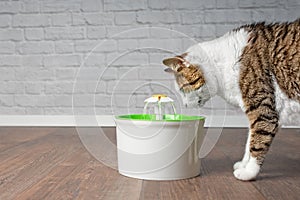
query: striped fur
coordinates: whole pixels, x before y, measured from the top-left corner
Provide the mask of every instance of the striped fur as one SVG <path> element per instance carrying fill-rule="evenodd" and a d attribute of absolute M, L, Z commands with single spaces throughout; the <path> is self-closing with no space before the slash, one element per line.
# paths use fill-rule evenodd
<path fill-rule="evenodd" d="M 289 23 L 265 25 L 264 23 L 255 24 L 242 27 L 250 33 L 248 45 L 245 47 L 240 59 L 241 67 L 239 83 L 246 112 L 250 122 L 251 133 L 250 148 L 251 155 L 256 158 L 259 164 L 261 165 L 274 137 L 278 131 L 279 121 L 279 114 L 276 107 L 276 101 L 274 80 L 276 81 L 281 89 L 289 98 L 300 102 L 300 19 L 292 23 Z"/>

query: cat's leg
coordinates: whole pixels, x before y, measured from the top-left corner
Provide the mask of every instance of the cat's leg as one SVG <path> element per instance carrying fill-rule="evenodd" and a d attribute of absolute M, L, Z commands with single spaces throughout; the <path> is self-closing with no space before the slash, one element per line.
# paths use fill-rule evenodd
<path fill-rule="evenodd" d="M 241 168 L 244 168 L 247 164 L 250 158 L 250 143 L 251 135 L 251 131 L 249 130 L 246 144 L 244 156 L 242 160 L 235 163 L 233 167 L 234 170 Z"/>
<path fill-rule="evenodd" d="M 259 107 L 255 111 L 249 112 L 249 110 L 247 114 L 251 124 L 250 135 L 248 142 L 250 142 L 245 146 L 249 145 L 248 153 L 246 152 L 244 157 L 246 161 L 248 155 L 249 157 L 248 162 L 244 162 L 242 160 L 242 165 L 234 170 L 234 175 L 237 179 L 246 181 L 255 179 L 259 173 L 261 167 L 263 163 L 265 156 L 267 153 L 274 137 L 278 130 L 278 114 L 276 111 L 275 106 L 271 101 L 269 105 L 267 100 L 265 103 L 261 103 Z M 247 151 L 247 146 L 245 150 Z"/>
<path fill-rule="evenodd" d="M 237 179 L 245 181 L 254 180 L 257 176 L 260 170 L 260 166 L 254 158 L 254 157 L 251 156 L 250 149 L 250 143 L 252 135 L 250 130 L 248 134 L 248 137 L 245 150 L 244 156 L 242 160 L 234 164 L 234 175 Z"/>
<path fill-rule="evenodd" d="M 246 67 L 242 67 L 240 74 L 239 84 L 243 102 L 243 108 L 248 118 L 250 126 L 250 136 L 248 152 L 250 156 L 248 161 L 244 167 L 234 169 L 234 175 L 237 179 L 247 181 L 256 179 L 273 139 L 278 130 L 279 115 L 276 108 L 275 96 L 275 92 L 271 70 L 267 66 L 268 62 L 259 54 L 259 51 L 255 51 L 253 50 L 249 51 L 247 56 L 241 58 L 241 62 L 242 66 L 248 66 Z"/>

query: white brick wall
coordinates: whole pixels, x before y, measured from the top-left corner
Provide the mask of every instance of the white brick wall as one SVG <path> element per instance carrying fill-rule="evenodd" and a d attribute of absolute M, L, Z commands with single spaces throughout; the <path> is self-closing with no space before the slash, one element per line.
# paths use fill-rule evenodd
<path fill-rule="evenodd" d="M 216 38 L 233 28 L 246 23 L 265 20 L 270 21 L 282 21 L 293 20 L 299 17 L 300 4 L 298 0 L 269 0 L 263 1 L 251 0 L 138 0 L 15 0 L 0 0 L 0 115 L 34 114 L 49 115 L 65 115 L 73 113 L 72 102 L 75 104 L 77 112 L 90 114 L 91 110 L 100 115 L 113 113 L 141 111 L 144 99 L 152 93 L 162 92 L 179 101 L 172 84 L 172 77 L 164 73 L 161 61 L 164 57 L 182 52 L 195 41 L 201 41 Z M 221 99 L 217 98 L 207 105 L 199 112 L 209 114 L 213 106 L 215 113 L 224 113 L 224 106 Z M 234 108 L 228 105 L 228 114 L 233 115 L 240 112 Z M 76 76 L 79 81 L 75 84 Z M 182 112 L 194 112 L 188 110 Z"/>

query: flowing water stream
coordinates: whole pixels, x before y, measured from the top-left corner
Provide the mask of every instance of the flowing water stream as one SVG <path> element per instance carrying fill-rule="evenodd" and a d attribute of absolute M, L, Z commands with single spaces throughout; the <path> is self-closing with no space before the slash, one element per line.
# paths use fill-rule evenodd
<path fill-rule="evenodd" d="M 167 110 L 165 109 L 168 104 L 170 104 L 172 108 L 174 116 L 175 114 L 176 116 L 176 110 L 175 106 L 173 102 L 162 102 L 158 101 L 156 102 L 145 102 L 145 104 L 143 110 L 143 114 L 154 114 L 156 115 L 155 119 L 158 120 L 163 120 L 164 118 L 164 114 L 168 114 L 165 111 Z M 147 113 L 149 104 L 153 106 L 154 108 L 154 113 Z"/>

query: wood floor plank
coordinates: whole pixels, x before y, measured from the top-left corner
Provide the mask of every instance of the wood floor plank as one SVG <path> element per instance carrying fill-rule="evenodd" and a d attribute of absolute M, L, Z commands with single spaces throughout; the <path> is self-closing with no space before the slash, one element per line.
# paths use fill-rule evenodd
<path fill-rule="evenodd" d="M 5 200 L 14 199 L 38 199 L 101 199 L 105 200 L 134 199 L 146 200 L 159 199 L 165 200 L 188 199 L 296 199 L 300 196 L 300 154 L 298 145 L 300 141 L 300 131 L 296 129 L 283 129 L 277 136 L 267 157 L 261 173 L 257 181 L 251 182 L 238 181 L 233 177 L 232 168 L 233 163 L 242 157 L 247 134 L 247 129 L 224 129 L 219 141 L 209 155 L 202 160 L 201 176 L 189 179 L 174 181 L 149 181 L 130 178 L 120 175 L 116 170 L 106 166 L 94 158 L 83 146 L 74 128 L 26 128 L 0 127 L 0 162 L 0 198 Z M 105 128 L 104 131 L 111 141 L 116 145 L 115 128 Z"/>
<path fill-rule="evenodd" d="M 19 143 L 13 147 L 10 146 L 7 150 L 4 150 L 0 152 L 0 161 L 1 159 L 0 168 L 0 177 L 8 171 L 19 170 L 23 168 L 26 164 L 28 164 L 37 157 L 53 148 L 53 145 L 57 144 L 59 142 L 64 140 L 61 139 L 65 138 L 65 141 L 69 139 L 70 135 L 65 136 L 54 133 L 49 135 L 49 134 L 30 140 L 29 140 L 25 142 Z M 70 133 L 74 132 L 73 129 L 70 129 L 69 132 Z M 43 133 L 44 129 L 41 129 L 41 134 L 43 135 Z M 66 128 L 65 132 L 68 132 Z M 53 128 L 52 131 L 54 130 Z"/>
<path fill-rule="evenodd" d="M 93 158 L 88 152 L 83 149 L 71 156 L 71 158 L 67 159 L 53 170 L 43 179 L 38 182 L 29 189 L 18 195 L 18 199 L 27 198 L 31 198 L 36 199 L 40 198 L 45 199 L 126 199 L 130 197 L 130 199 L 138 199 L 140 192 L 140 186 L 142 181 L 125 177 L 119 175 L 117 171 L 105 166 L 101 163 Z M 116 188 L 119 189 L 117 193 L 115 192 Z"/>
<path fill-rule="evenodd" d="M 104 194 L 105 195 L 101 195 L 100 199 L 107 200 L 112 200 L 116 199 L 125 200 L 130 199 L 134 200 L 138 200 L 139 198 L 142 184 L 142 180 L 134 179 L 118 175 L 118 176 L 111 177 L 103 186 L 102 189 L 102 194 Z"/>
<path fill-rule="evenodd" d="M 33 140 L 37 138 L 39 138 L 51 133 L 55 129 L 48 127 L 39 128 L 27 127 L 1 127 L 0 132 L 0 152 L 4 151 L 2 150 L 7 150 L 11 148 L 27 141 Z"/>
<path fill-rule="evenodd" d="M 19 199 L 25 198 L 39 199 L 37 198 L 46 199 L 56 199 L 58 198 L 69 199 L 77 194 L 75 192 L 67 192 L 68 188 L 71 191 L 74 189 L 74 184 L 72 184 L 73 180 L 72 179 L 76 177 L 79 171 L 81 171 L 87 164 L 91 158 L 87 153 L 81 149 L 73 152 L 70 158 L 64 161 L 59 164 L 53 169 L 44 177 L 29 188 L 18 195 Z"/>
<path fill-rule="evenodd" d="M 66 159 L 67 156 L 78 147 L 76 146 L 71 146 L 66 148 L 63 143 L 63 137 L 58 137 L 62 134 L 52 134 L 52 137 L 45 137 L 43 141 L 40 141 L 40 148 L 32 148 L 32 152 L 28 149 L 24 149 L 26 155 L 22 154 L 16 157 L 16 159 L 11 159 L 14 161 L 9 160 L 5 163 L 1 163 L 0 167 L 1 175 L 1 180 L 6 180 L 1 182 L 0 189 L 0 199 L 11 199 L 17 194 L 21 192 L 32 185 L 47 174 L 59 163 Z M 13 170 L 7 173 L 7 169 Z M 18 157 L 20 161 L 18 163 Z M 41 152 L 38 151 L 41 150 Z"/>
<path fill-rule="evenodd" d="M 75 165 L 76 167 L 73 171 L 64 177 L 63 181 L 59 182 L 55 188 L 51 190 L 51 194 L 43 197 L 43 199 L 55 199 L 59 198 L 68 199 L 103 199 L 107 200 L 112 199 L 138 199 L 140 188 L 141 180 L 132 179 L 121 176 L 114 170 L 110 168 L 103 165 L 96 160 L 92 158 L 86 160 L 87 155 L 86 158 L 80 159 L 86 161 Z M 77 155 L 75 159 L 81 158 Z M 65 165 L 62 163 L 63 167 Z"/>
<path fill-rule="evenodd" d="M 161 181 L 148 181 L 144 180 L 142 183 L 142 186 L 140 194 L 140 200 L 155 199 L 160 200 L 161 198 Z"/>

